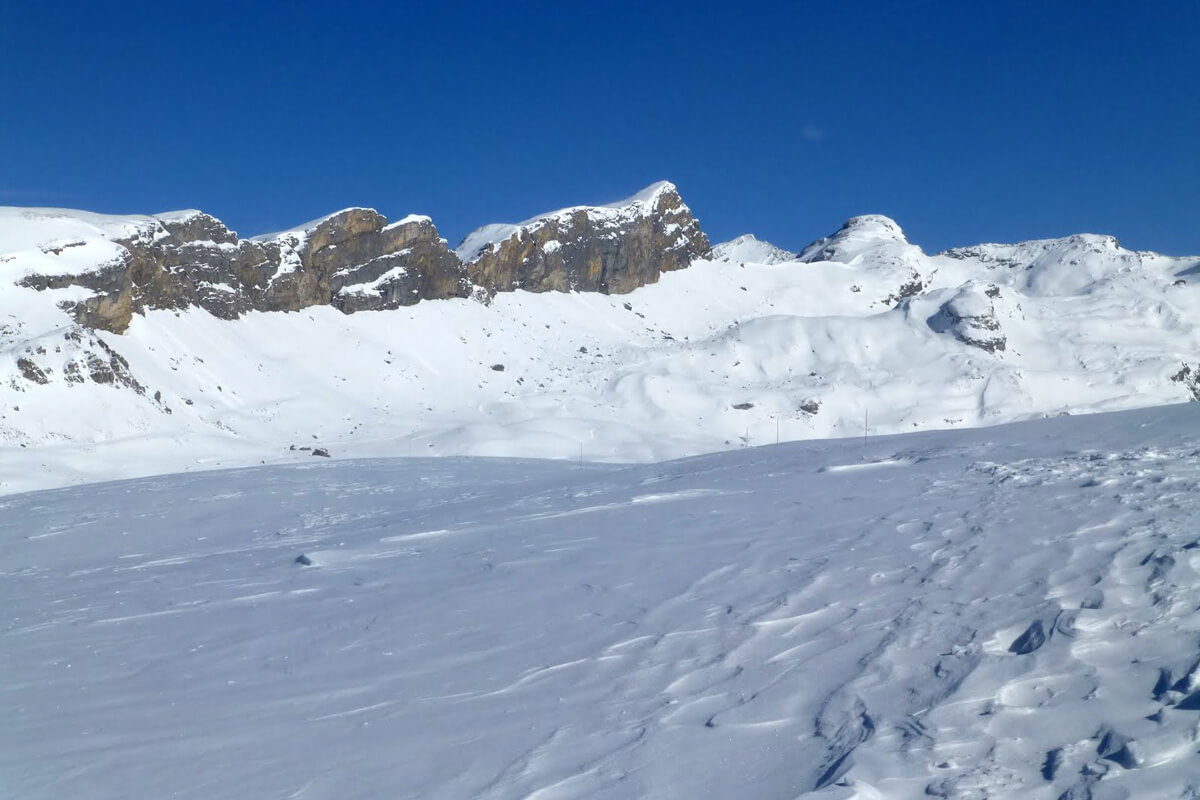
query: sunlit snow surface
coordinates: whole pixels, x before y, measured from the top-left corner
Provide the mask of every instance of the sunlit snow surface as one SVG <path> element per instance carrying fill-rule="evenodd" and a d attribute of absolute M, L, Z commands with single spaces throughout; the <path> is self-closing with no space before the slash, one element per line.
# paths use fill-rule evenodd
<path fill-rule="evenodd" d="M 1193 405 L 978 429 L 746 449 L 668 463 L 627 467 L 476 459 L 341 461 L 170 476 L 9 496 L 0 503 L 0 795 L 17 798 L 488 798 L 1042 798 L 1197 797 L 1200 659 L 1200 411 Z"/>
<path fill-rule="evenodd" d="M 324 446 L 335 459 L 395 456 L 495 456 L 621 462 L 648 462 L 782 441 L 972 427 L 1054 415 L 1118 410 L 1181 402 L 1200 393 L 1194 378 L 1200 368 L 1200 260 L 1124 250 L 1111 236 L 1081 235 L 1009 245 L 984 244 L 928 256 L 885 216 L 862 216 L 796 255 L 748 236 L 714 247 L 713 255 L 626 295 L 502 292 L 488 302 L 463 298 L 348 316 L 326 305 L 291 313 L 251 312 L 236 320 L 220 320 L 199 308 L 136 314 L 124 335 L 72 331 L 68 306 L 91 295 L 79 286 L 39 291 L 14 284 L 29 277 L 83 273 L 124 252 L 109 239 L 120 236 L 162 237 L 165 217 L 112 217 L 61 210 L 0 208 L 0 495 L 114 478 L 312 460 L 303 446 Z M 143 391 L 86 379 L 88 355 L 110 356 L 70 337 L 97 338 L 125 359 Z M 666 185 L 657 184 L 617 207 L 591 207 L 596 219 L 640 214 Z M 22 359 L 37 363 L 47 383 L 29 378 Z M 279 235 L 297 246 L 305 227 Z"/>

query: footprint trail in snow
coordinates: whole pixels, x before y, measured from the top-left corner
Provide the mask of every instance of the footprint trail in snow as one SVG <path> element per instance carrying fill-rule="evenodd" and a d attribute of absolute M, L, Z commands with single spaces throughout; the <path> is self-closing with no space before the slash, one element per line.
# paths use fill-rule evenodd
<path fill-rule="evenodd" d="M 206 798 L 696 798 L 1179 798 L 1200 796 L 1200 456 L 1192 406 L 855 442 L 810 442 L 631 467 L 465 459 L 343 462 L 173 476 L 11 496 L 0 501 L 0 791 L 23 798 L 157 796 Z"/>

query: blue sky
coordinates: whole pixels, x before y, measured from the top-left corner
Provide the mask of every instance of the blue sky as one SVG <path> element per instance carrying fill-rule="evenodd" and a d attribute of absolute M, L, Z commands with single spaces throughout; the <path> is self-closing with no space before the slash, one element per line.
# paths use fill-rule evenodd
<path fill-rule="evenodd" d="M 1192 0 L 967 3 L 960 0 L 742 3 L 230 3 L 216 0 L 202 4 L 0 3 L 0 204 L 68 206 L 118 214 L 199 206 L 246 235 L 284 228 L 344 206 L 368 205 L 393 218 L 412 212 L 430 214 L 452 245 L 478 224 L 517 220 L 564 205 L 615 200 L 661 178 L 673 180 L 715 242 L 748 231 L 794 250 L 858 213 L 887 213 L 928 251 L 964 244 L 1095 232 L 1116 234 L 1128 247 L 1200 254 L 1200 11 Z"/>

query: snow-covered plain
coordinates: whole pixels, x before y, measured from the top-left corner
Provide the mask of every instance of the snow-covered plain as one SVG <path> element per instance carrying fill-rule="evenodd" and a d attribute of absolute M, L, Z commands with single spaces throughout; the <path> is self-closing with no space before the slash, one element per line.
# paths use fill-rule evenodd
<path fill-rule="evenodd" d="M 8 496 L 0 504 L 0 793 L 13 798 L 307 798 L 537 798 L 888 798 L 1194 798 L 1200 795 L 1200 530 L 1200 431 L 1195 404 L 1113 414 L 1066 417 L 981 429 L 785 444 L 637 466 L 457 458 L 330 461 L 160 477 Z"/>
<path fill-rule="evenodd" d="M 747 236 L 714 248 L 714 256 L 627 295 L 501 293 L 488 305 L 473 299 L 428 301 L 409 308 L 347 315 L 325 306 L 294 313 L 251 313 L 236 321 L 219 320 L 198 309 L 137 315 L 126 335 L 95 334 L 127 360 L 145 395 L 118 386 L 62 380 L 80 348 L 68 339 L 71 320 L 55 305 L 87 291 L 71 288 L 39 292 L 11 284 L 34 266 L 44 274 L 85 268 L 80 253 L 131 227 L 155 236 L 155 218 L 111 218 L 45 210 L 0 209 L 0 351 L 0 493 L 170 472 L 310 460 L 304 446 L 325 446 L 335 458 L 396 456 L 503 456 L 615 462 L 645 462 L 782 441 L 985 425 L 1050 415 L 1125 409 L 1185 401 L 1193 392 L 1177 378 L 1185 366 L 1200 371 L 1200 293 L 1194 280 L 1200 261 L 1125 250 L 1110 237 L 1087 235 L 1013 245 L 982 245 L 930 256 L 906 239 L 895 221 L 864 216 L 796 255 Z M 40 386 L 21 377 L 17 362 L 33 356 L 49 369 L 50 383 Z"/>

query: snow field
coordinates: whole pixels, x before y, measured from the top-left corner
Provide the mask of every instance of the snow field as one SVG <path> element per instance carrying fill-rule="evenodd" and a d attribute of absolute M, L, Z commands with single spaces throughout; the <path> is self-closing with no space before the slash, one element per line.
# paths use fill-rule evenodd
<path fill-rule="evenodd" d="M 232 322 L 199 311 L 155 312 L 136 318 L 126 336 L 101 335 L 128 363 L 147 395 L 101 385 L 33 384 L 18 375 L 15 361 L 32 348 L 52 353 L 63 344 L 65 319 L 40 293 L 9 286 L 3 297 L 22 301 L 7 332 L 0 331 L 12 377 L 0 386 L 0 491 L 12 492 L 98 479 L 306 459 L 290 446 L 321 445 L 339 457 L 482 455 L 618 462 L 649 461 L 773 442 L 991 424 L 1015 419 L 1140 407 L 1188 399 L 1188 387 L 1171 379 L 1185 363 L 1200 364 L 1200 300 L 1189 286 L 1176 286 L 1186 261 L 1144 254 L 1083 252 L 1065 262 L 1045 256 L 1028 268 L 1008 266 L 1003 258 L 1032 258 L 1045 243 L 980 246 L 972 257 L 926 256 L 880 223 L 857 227 L 828 261 L 752 264 L 722 257 L 662 276 L 660 282 L 624 296 L 502 293 L 488 307 L 472 300 L 425 302 L 411 308 L 346 316 L 322 306 L 291 314 L 254 313 Z M 991 304 L 1007 349 L 990 353 L 965 343 L 935 322 L 947 303 L 963 312 L 982 313 Z M 1081 295 L 1025 294 L 1032 276 L 1069 274 L 1079 259 L 1094 259 Z M 924 289 L 900 303 L 889 299 L 917 272 Z"/>
<path fill-rule="evenodd" d="M 195 797 L 661 798 L 740 797 L 919 798 L 1187 797 L 1200 789 L 1194 762 L 1200 734 L 1197 519 L 1200 485 L 1194 405 L 976 429 L 752 448 L 653 465 L 621 466 L 482 459 L 311 460 L 298 465 L 178 475 L 9 496 L 0 519 L 1 675 L 0 788 L 23 798 L 156 796 Z"/>

